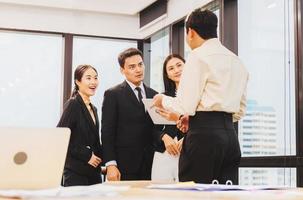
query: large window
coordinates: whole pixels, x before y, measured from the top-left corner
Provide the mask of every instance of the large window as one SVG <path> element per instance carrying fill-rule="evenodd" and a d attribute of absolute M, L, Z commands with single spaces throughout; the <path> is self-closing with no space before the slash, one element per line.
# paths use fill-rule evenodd
<path fill-rule="evenodd" d="M 2 31 L 0 34 L 0 48 L 1 62 L 0 85 L 0 126 L 39 127 L 55 127 L 60 117 L 60 110 L 62 103 L 62 77 L 63 69 L 62 65 L 63 61 L 62 57 L 63 53 L 63 40 L 61 35 L 33 34 L 29 33 Z"/>
<path fill-rule="evenodd" d="M 169 44 L 169 28 L 160 31 L 155 34 L 151 37 L 151 51 L 150 58 L 151 62 L 150 69 L 150 84 L 151 88 L 152 88 L 159 92 L 163 92 L 164 88 L 162 72 L 163 65 L 165 58 L 169 55 L 170 51 Z"/>
<path fill-rule="evenodd" d="M 120 40 L 106 39 L 95 38 L 83 37 L 74 37 L 73 58 L 73 71 L 78 65 L 83 64 L 89 64 L 93 66 L 97 69 L 99 76 L 99 87 L 96 94 L 92 99 L 92 103 L 98 108 L 99 114 L 100 119 L 101 117 L 101 110 L 103 99 L 103 95 L 105 90 L 115 85 L 120 83 L 124 80 L 124 76 L 120 73 L 120 67 L 118 61 L 118 54 L 124 50 L 128 48 L 133 47 L 137 48 L 137 41 Z"/>
<path fill-rule="evenodd" d="M 239 184 L 244 185 L 265 185 L 282 186 L 295 187 L 296 185 L 296 169 L 294 168 L 240 168 L 239 172 Z"/>
<path fill-rule="evenodd" d="M 239 124 L 239 137 L 243 156 L 262 156 L 285 155 L 294 155 L 296 147 L 295 128 L 295 77 L 294 73 L 295 69 L 294 56 L 294 25 L 293 0 L 238 0 L 238 46 L 239 57 L 242 59 L 250 74 L 247 93 L 247 112 L 245 117 Z"/>

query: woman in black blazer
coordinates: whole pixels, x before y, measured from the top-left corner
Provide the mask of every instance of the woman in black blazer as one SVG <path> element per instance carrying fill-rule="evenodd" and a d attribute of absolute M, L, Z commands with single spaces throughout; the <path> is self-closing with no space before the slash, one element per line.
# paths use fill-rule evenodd
<path fill-rule="evenodd" d="M 183 133 L 174 125 L 165 125 L 161 134 L 156 136 L 155 141 L 156 151 L 154 155 L 152 170 L 152 180 L 159 181 L 159 180 L 166 181 L 178 181 L 178 162 L 183 140 Z M 165 60 L 163 66 L 163 74 L 164 86 L 165 90 L 164 94 L 170 96 L 175 97 L 176 93 L 179 83 L 185 61 L 182 57 L 176 54 L 170 54 Z"/>
<path fill-rule="evenodd" d="M 65 104 L 63 113 L 57 127 L 68 127 L 71 131 L 71 136 L 68 148 L 67 156 L 64 169 L 62 182 L 63 186 L 88 185 L 96 184 L 102 182 L 101 177 L 101 158 L 102 152 L 99 133 L 99 122 L 96 107 L 91 104 L 90 99 L 95 93 L 99 82 L 98 79 L 98 75 L 96 69 L 89 65 L 79 65 L 74 72 L 75 87 L 71 97 Z"/>

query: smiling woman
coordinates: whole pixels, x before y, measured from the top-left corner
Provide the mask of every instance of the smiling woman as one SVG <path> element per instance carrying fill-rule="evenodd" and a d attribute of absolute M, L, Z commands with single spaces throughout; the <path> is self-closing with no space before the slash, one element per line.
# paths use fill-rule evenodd
<path fill-rule="evenodd" d="M 89 65 L 79 65 L 74 72 L 74 90 L 71 97 L 64 106 L 64 110 L 60 120 L 57 126 L 60 127 L 67 127 L 71 129 L 71 136 L 65 165 L 63 175 L 63 186 L 86 185 L 101 183 L 101 176 L 100 172 L 102 159 L 101 158 L 102 151 L 100 142 L 99 131 L 99 122 L 96 107 L 91 104 L 90 97 L 94 95 L 97 87 L 99 83 L 97 70 L 93 67 Z"/>
<path fill-rule="evenodd" d="M 161 135 L 154 135 L 155 145 L 156 151 L 154 155 L 152 170 L 152 180 L 157 181 L 178 181 L 178 166 L 179 156 L 182 148 L 183 138 L 183 133 L 174 125 L 165 125 L 162 131 L 158 133 Z M 164 84 L 165 94 L 169 96 L 175 97 L 177 89 L 179 85 L 180 79 L 183 69 L 185 62 L 184 58 L 177 54 L 172 54 L 167 56 L 163 63 L 162 72 Z M 158 109 L 160 115 L 167 115 L 166 118 L 175 119 L 172 121 L 177 121 L 180 116 L 175 113 L 160 109 Z"/>
<path fill-rule="evenodd" d="M 98 86 L 98 74 L 96 69 L 89 65 L 79 65 L 75 71 L 74 74 L 75 84 L 74 89 L 72 95 L 72 97 L 77 96 L 75 95 L 79 92 L 81 95 L 81 96 L 86 98 L 86 99 L 95 94 L 97 86 Z"/>

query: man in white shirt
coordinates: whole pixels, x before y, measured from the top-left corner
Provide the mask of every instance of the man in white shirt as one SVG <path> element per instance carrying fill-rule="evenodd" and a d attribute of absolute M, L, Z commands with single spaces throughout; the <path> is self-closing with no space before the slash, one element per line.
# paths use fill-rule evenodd
<path fill-rule="evenodd" d="M 192 50 L 188 58 L 183 71 L 177 95 L 175 98 L 157 94 L 154 98 L 154 105 L 161 108 L 184 115 L 189 115 L 189 129 L 184 140 L 179 162 L 179 177 L 180 181 L 194 181 L 200 183 L 211 183 L 214 179 L 224 184 L 228 180 L 236 182 L 238 167 L 240 162 L 241 154 L 238 139 L 233 125 L 233 121 L 237 121 L 244 116 L 246 105 L 246 90 L 248 78 L 248 73 L 242 63 L 236 55 L 223 46 L 217 38 L 217 18 L 215 14 L 208 10 L 203 11 L 197 9 L 188 16 L 186 23 L 187 41 Z"/>

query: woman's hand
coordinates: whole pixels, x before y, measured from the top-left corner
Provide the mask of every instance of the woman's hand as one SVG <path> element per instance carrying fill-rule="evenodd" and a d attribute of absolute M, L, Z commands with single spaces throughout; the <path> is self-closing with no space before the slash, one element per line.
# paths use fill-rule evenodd
<path fill-rule="evenodd" d="M 185 138 L 183 138 L 179 140 L 177 144 L 177 147 L 178 149 L 180 153 L 182 149 L 183 139 Z"/>
<path fill-rule="evenodd" d="M 102 159 L 97 156 L 93 153 L 92 154 L 92 155 L 89 161 L 88 160 L 88 164 L 96 168 L 97 166 L 98 168 L 98 166 L 102 161 Z"/>
<path fill-rule="evenodd" d="M 164 134 L 162 138 L 162 142 L 163 141 L 167 152 L 171 155 L 176 156 L 180 153 L 178 149 L 177 143 L 167 134 Z"/>

